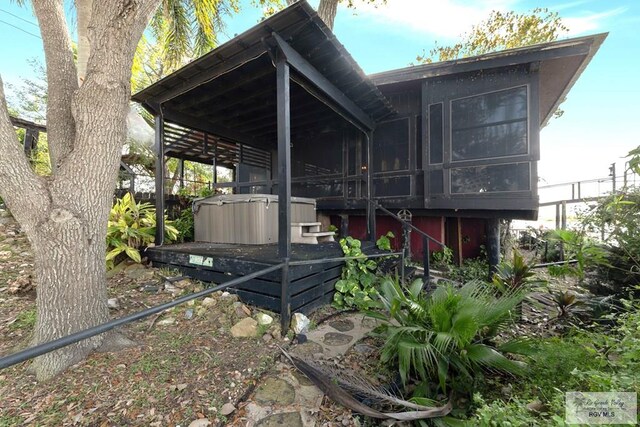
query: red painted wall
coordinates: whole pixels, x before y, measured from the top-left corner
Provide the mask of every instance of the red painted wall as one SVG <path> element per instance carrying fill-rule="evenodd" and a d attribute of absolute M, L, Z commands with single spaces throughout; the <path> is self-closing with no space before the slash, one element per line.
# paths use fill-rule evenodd
<path fill-rule="evenodd" d="M 473 218 L 461 218 L 461 238 L 462 246 L 461 244 L 462 259 L 479 257 L 481 250 L 481 245 L 486 245 L 486 235 L 485 228 L 486 220 Z"/>
<path fill-rule="evenodd" d="M 397 250 L 401 249 L 402 237 L 402 226 L 398 221 L 388 216 L 377 216 L 376 223 L 376 238 L 390 231 L 394 233 L 395 237 L 392 241 L 392 249 Z M 420 217 L 413 217 L 413 225 L 440 241 L 444 241 L 443 228 L 443 217 Z M 366 238 L 366 216 L 349 216 L 349 235 L 353 237 L 361 240 Z M 411 235 L 411 250 L 414 258 L 420 260 L 422 256 L 422 251 L 423 245 L 421 236 L 414 231 Z M 340 217 L 335 215 L 331 217 L 331 223 L 340 230 L 341 221 Z M 440 249 L 438 245 L 430 243 L 430 252 L 436 251 Z"/>

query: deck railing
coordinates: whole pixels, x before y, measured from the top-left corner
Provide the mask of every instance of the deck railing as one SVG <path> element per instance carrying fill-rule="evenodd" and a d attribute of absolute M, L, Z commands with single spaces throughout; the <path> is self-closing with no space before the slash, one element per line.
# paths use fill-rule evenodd
<path fill-rule="evenodd" d="M 442 248 L 446 248 L 446 245 L 442 242 L 436 239 L 417 227 L 381 205 L 377 201 L 366 198 L 367 202 L 373 205 L 375 216 L 375 211 L 380 210 L 402 224 L 403 230 L 411 230 L 416 232 L 421 235 L 423 242 L 423 249 L 422 253 L 424 274 L 423 279 L 423 285 L 428 286 L 430 279 L 430 241 L 438 245 Z M 410 242 L 403 242 L 403 259 L 406 255 L 404 254 L 407 245 L 410 245 Z"/>

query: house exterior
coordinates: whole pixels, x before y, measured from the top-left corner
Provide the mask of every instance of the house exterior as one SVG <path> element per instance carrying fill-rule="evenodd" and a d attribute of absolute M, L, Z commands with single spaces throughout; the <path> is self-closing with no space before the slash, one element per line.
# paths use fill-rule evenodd
<path fill-rule="evenodd" d="M 452 248 L 458 260 L 477 255 L 489 236 L 489 252 L 494 252 L 499 219 L 536 219 L 538 210 L 537 163 L 540 157 L 539 135 L 603 41 L 607 34 L 576 38 L 451 61 L 408 67 L 367 76 L 305 1 L 300 1 L 132 97 L 156 116 L 157 144 L 160 153 L 156 176 L 161 184 L 165 156 L 225 167 L 234 170 L 234 183 L 214 183 L 217 188 L 230 188 L 238 194 L 278 194 L 281 201 L 296 197 L 315 198 L 319 215 L 345 233 L 360 238 L 372 238 L 389 230 L 400 236 L 403 225 L 373 208 L 371 201 L 411 219 L 413 225 Z M 286 257 L 290 213 L 281 202 L 280 235 L 281 254 Z M 411 241 L 412 254 L 421 254 L 424 240 L 414 232 Z M 156 194 L 164 192 L 160 183 Z"/>

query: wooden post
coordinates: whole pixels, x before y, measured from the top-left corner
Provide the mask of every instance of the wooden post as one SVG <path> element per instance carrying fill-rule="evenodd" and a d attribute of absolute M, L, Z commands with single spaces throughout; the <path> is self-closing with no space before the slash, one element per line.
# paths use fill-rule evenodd
<path fill-rule="evenodd" d="M 162 245 L 164 241 L 164 160 L 164 123 L 162 113 L 155 116 L 155 144 L 157 149 L 157 153 L 155 177 L 155 187 L 156 223 L 156 227 L 155 244 L 158 246 Z"/>
<path fill-rule="evenodd" d="M 291 189 L 290 146 L 291 142 L 290 135 L 290 86 L 289 67 L 284 58 L 279 57 L 277 65 L 277 124 L 278 146 L 278 189 L 279 219 L 278 242 L 279 258 L 290 258 L 291 246 Z"/>
<path fill-rule="evenodd" d="M 281 297 L 281 332 L 283 336 L 287 333 L 290 322 L 290 315 L 289 269 L 288 265 L 291 255 L 291 169 L 290 165 L 291 151 L 290 118 L 290 81 L 289 66 L 281 52 L 278 52 L 277 65 L 277 127 L 278 149 L 278 208 L 279 212 L 278 223 L 278 254 L 285 264 L 282 270 Z"/>
<path fill-rule="evenodd" d="M 566 201 L 562 201 L 561 208 L 562 208 L 561 211 L 562 212 L 561 217 L 561 227 L 564 231 L 567 227 L 567 206 Z"/>
<path fill-rule="evenodd" d="M 27 157 L 30 157 L 33 150 L 36 149 L 39 136 L 39 131 L 35 129 L 30 128 L 25 128 L 24 142 L 23 140 L 24 151 Z"/>
<path fill-rule="evenodd" d="M 180 176 L 180 188 L 184 188 L 184 159 L 180 158 L 182 159 L 179 159 L 179 166 L 178 164 Z"/>
<path fill-rule="evenodd" d="M 560 229 L 560 204 L 558 203 L 554 206 L 556 207 L 555 224 L 555 230 Z"/>
<path fill-rule="evenodd" d="M 424 271 L 423 280 L 423 289 L 430 287 L 430 257 L 429 240 L 426 236 L 422 236 L 423 242 L 423 267 Z"/>
<path fill-rule="evenodd" d="M 341 214 L 340 217 L 340 235 L 341 237 L 345 237 L 349 235 L 349 215 L 347 214 Z"/>
<path fill-rule="evenodd" d="M 366 198 L 371 201 L 373 201 L 373 180 L 372 176 L 373 158 L 372 139 L 373 141 L 373 132 L 366 132 L 367 150 L 367 158 L 366 181 Z M 376 210 L 373 204 L 367 201 L 366 207 L 367 229 L 367 240 L 372 241 L 376 241 Z"/>
<path fill-rule="evenodd" d="M 487 255 L 489 266 L 489 280 L 491 280 L 493 275 L 496 271 L 500 260 L 500 223 L 498 218 L 488 218 L 486 224 L 487 246 Z"/>

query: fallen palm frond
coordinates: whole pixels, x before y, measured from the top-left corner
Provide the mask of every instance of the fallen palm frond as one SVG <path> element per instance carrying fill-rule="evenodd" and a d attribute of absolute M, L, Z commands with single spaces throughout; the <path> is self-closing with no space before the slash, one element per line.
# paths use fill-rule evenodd
<path fill-rule="evenodd" d="M 374 386 L 363 378 L 353 375 L 347 375 L 343 372 L 338 373 L 331 371 L 325 372 L 294 356 L 289 354 L 281 348 L 284 355 L 289 359 L 293 366 L 306 376 L 333 401 L 363 415 L 378 419 L 388 419 L 400 421 L 407 421 L 446 416 L 452 409 L 451 399 L 446 405 L 440 407 L 431 407 L 419 405 L 399 398 L 383 388 Z M 412 411 L 387 413 L 376 410 L 355 399 L 345 388 L 364 395 L 370 396 L 380 401 L 384 401 L 395 405 L 408 407 L 416 410 Z"/>

